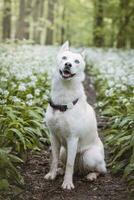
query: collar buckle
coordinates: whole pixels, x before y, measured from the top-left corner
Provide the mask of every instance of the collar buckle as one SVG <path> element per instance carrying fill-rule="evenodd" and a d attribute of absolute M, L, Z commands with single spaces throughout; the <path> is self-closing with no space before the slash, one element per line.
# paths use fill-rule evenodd
<path fill-rule="evenodd" d="M 73 108 L 74 105 L 73 102 L 71 102 L 67 104 L 67 109 L 69 109 Z"/>

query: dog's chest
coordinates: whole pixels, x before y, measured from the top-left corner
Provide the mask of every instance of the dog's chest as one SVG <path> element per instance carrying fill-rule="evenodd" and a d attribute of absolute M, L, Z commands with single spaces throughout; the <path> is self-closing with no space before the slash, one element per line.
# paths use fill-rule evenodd
<path fill-rule="evenodd" d="M 52 130 L 53 134 L 57 134 L 56 135 L 61 137 L 65 137 L 69 136 L 70 132 L 69 129 L 70 131 L 70 126 L 67 119 L 66 118 L 65 114 L 66 113 L 55 110 L 52 109 L 50 110 L 49 111 L 47 119 L 47 123 L 50 129 Z"/>

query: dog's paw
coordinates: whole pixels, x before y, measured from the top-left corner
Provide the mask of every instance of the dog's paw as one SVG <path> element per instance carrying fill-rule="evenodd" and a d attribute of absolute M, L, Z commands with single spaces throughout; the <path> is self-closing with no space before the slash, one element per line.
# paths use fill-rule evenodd
<path fill-rule="evenodd" d="M 47 180 L 54 180 L 55 179 L 57 174 L 55 173 L 57 172 L 50 172 L 46 174 L 44 178 Z"/>
<path fill-rule="evenodd" d="M 92 181 L 96 180 L 98 175 L 100 174 L 93 172 L 95 173 L 90 173 L 86 176 L 87 180 Z"/>
<path fill-rule="evenodd" d="M 63 190 L 64 189 L 68 189 L 69 190 L 74 189 L 74 183 L 73 185 L 72 181 L 70 181 L 64 180 L 63 184 L 62 185 Z"/>

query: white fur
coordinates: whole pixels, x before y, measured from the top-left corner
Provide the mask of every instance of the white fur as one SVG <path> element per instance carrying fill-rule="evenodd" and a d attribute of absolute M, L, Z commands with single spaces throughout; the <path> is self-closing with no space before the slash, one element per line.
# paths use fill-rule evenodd
<path fill-rule="evenodd" d="M 97 128 L 96 117 L 93 109 L 87 102 L 85 94 L 83 87 L 82 82 L 84 78 L 84 71 L 85 65 L 84 58 L 84 54 L 73 53 L 69 49 L 69 45 L 67 41 L 61 48 L 57 57 L 57 68 L 53 78 L 51 95 L 52 101 L 56 104 L 64 105 L 70 103 L 76 99 L 79 98 L 78 102 L 70 109 L 64 112 L 58 110 L 54 110 L 49 104 L 46 114 L 46 119 L 47 123 L 50 133 L 50 137 L 52 149 L 52 161 L 50 171 L 45 177 L 47 179 L 53 179 L 56 177 L 58 169 L 58 163 L 60 155 L 60 150 L 62 146 L 65 154 L 60 157 L 64 157 L 65 169 L 65 173 L 64 180 L 62 186 L 65 189 L 69 189 L 74 188 L 73 179 L 74 167 L 78 168 L 82 167 L 88 174 L 91 171 L 96 171 L 100 173 L 105 173 L 106 171 L 105 163 L 104 158 L 104 150 L 103 145 L 98 135 Z M 65 62 L 62 58 L 63 56 L 67 56 L 67 61 L 72 64 L 71 71 L 73 73 L 75 73 L 75 76 L 71 78 L 65 79 L 60 75 L 59 70 L 63 70 Z M 95 179 L 98 175 L 91 175 L 87 176 L 88 179 Z M 77 59 L 81 62 L 77 65 L 73 60 Z"/>

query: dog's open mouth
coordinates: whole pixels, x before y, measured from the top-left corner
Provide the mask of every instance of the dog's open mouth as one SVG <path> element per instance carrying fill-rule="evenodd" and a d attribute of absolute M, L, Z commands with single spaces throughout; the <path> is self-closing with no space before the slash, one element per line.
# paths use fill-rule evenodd
<path fill-rule="evenodd" d="M 59 70 L 61 76 L 65 79 L 73 77 L 75 74 L 76 73 L 73 74 L 69 71 L 71 70 L 64 69 L 63 71 Z"/>

